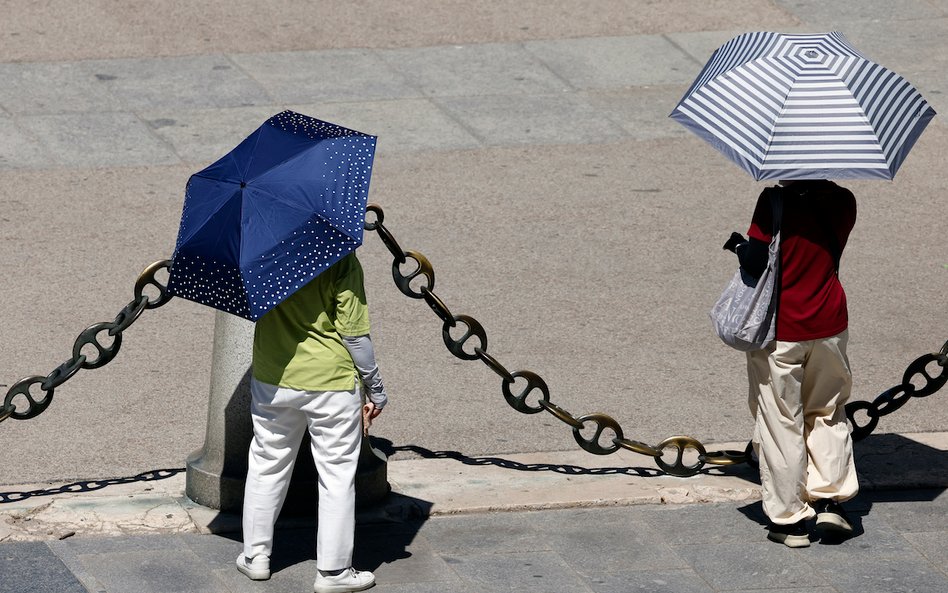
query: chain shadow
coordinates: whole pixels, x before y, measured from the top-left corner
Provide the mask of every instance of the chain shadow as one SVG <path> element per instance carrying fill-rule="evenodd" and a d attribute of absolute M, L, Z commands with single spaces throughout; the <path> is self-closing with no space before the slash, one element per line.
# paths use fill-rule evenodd
<path fill-rule="evenodd" d="M 478 466 L 490 465 L 516 471 L 533 472 L 550 472 L 571 475 L 626 475 L 642 477 L 655 477 L 666 474 L 658 468 L 615 467 L 590 468 L 574 465 L 542 463 L 532 463 L 528 464 L 498 457 L 492 456 L 471 457 L 457 451 L 433 451 L 422 446 L 413 444 L 396 446 L 392 441 L 383 438 L 373 437 L 373 445 L 389 457 L 398 452 L 412 452 L 425 459 L 452 459 L 465 465 Z"/>
<path fill-rule="evenodd" d="M 550 472 L 568 475 L 623 475 L 654 478 L 670 475 L 659 468 L 633 467 L 614 467 L 592 468 L 563 464 L 537 463 L 527 464 L 504 458 L 492 456 L 471 457 L 457 451 L 433 451 L 422 446 L 413 444 L 396 446 L 388 439 L 373 437 L 373 445 L 389 457 L 398 452 L 412 452 L 425 459 L 451 459 L 466 465 L 477 466 L 491 465 L 516 471 L 533 472 Z M 759 485 L 759 476 L 756 468 L 745 463 L 728 465 L 706 465 L 696 472 L 696 475 L 724 475 L 738 477 Z"/>
<path fill-rule="evenodd" d="M 0 492 L 0 504 L 16 502 L 35 497 L 41 497 L 72 493 L 81 493 L 97 491 L 112 486 L 140 482 L 149 482 L 167 479 L 185 471 L 185 468 L 173 468 L 169 469 L 159 469 L 147 471 L 134 476 L 95 480 L 85 480 L 50 488 L 22 491 Z"/>

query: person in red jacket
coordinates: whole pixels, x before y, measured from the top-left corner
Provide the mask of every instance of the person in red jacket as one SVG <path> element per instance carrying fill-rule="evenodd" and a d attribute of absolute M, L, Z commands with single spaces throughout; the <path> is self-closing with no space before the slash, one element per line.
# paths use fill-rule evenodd
<path fill-rule="evenodd" d="M 758 277 L 765 267 L 773 225 L 770 197 L 779 192 L 782 202 L 779 294 L 775 340 L 760 350 L 746 353 L 750 392 L 749 403 L 756 420 L 753 442 L 759 459 L 764 511 L 769 520 L 768 538 L 791 547 L 806 547 L 810 542 L 806 521 L 815 517 L 818 531 L 851 534 L 852 526 L 840 503 L 853 498 L 859 492 L 851 440 L 844 407 L 851 393 L 852 377 L 847 355 L 848 319 L 846 296 L 838 276 L 839 261 L 856 219 L 856 200 L 850 191 L 828 180 L 781 181 L 779 187 L 766 189 L 759 197 L 746 242 L 725 245 L 735 250 L 743 268 Z"/>

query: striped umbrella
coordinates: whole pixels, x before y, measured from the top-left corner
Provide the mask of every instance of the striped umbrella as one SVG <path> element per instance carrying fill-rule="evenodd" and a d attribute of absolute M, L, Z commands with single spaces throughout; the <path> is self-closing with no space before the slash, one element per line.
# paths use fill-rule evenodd
<path fill-rule="evenodd" d="M 862 56 L 840 32 L 816 35 L 799 35 L 765 32 L 741 34 L 717 49 L 670 116 L 740 165 L 756 179 L 815 179 L 892 178 L 935 112 L 916 89 L 902 77 Z"/>

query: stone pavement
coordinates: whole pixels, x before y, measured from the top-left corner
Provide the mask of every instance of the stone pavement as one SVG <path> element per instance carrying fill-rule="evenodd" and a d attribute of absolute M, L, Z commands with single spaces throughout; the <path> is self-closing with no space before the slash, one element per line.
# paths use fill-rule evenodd
<path fill-rule="evenodd" d="M 622 423 L 626 436 L 649 444 L 683 433 L 707 442 L 738 441 L 749 433 L 743 357 L 721 345 L 710 329 L 706 313 L 732 271 L 734 258 L 719 248 L 731 231 L 745 226 L 760 185 L 667 117 L 714 47 L 740 30 L 842 31 L 868 55 L 908 76 L 941 113 L 948 88 L 948 18 L 943 2 L 839 2 L 743 0 L 602 0 L 593 11 L 580 1 L 453 2 L 438 12 L 420 0 L 399 3 L 406 15 L 392 15 L 386 0 L 364 0 L 364 11 L 319 3 L 212 1 L 202 11 L 182 0 L 141 12 L 135 3 L 95 1 L 79 12 L 64 0 L 41 4 L 18 0 L 0 25 L 0 296 L 4 308 L 0 354 L 0 390 L 25 376 L 48 373 L 70 355 L 77 334 L 93 323 L 111 319 L 128 303 L 136 276 L 147 265 L 172 254 L 187 177 L 233 147 L 269 115 L 290 107 L 380 136 L 370 198 L 385 207 L 386 223 L 404 248 L 422 251 L 435 266 L 438 294 L 453 312 L 476 316 L 488 332 L 491 354 L 511 370 L 531 369 L 549 384 L 553 402 L 577 415 L 604 411 Z M 9 456 L 0 464 L 0 484 L 129 475 L 179 464 L 204 441 L 213 311 L 176 298 L 160 309 L 146 311 L 128 330 L 116 360 L 97 370 L 83 370 L 59 389 L 50 408 L 34 420 L 3 422 L 1 439 L 55 451 L 38 463 L 28 455 Z M 859 221 L 845 256 L 843 273 L 850 305 L 855 399 L 870 399 L 899 382 L 907 363 L 945 343 L 945 235 L 943 163 L 948 132 L 939 115 L 920 139 L 894 182 L 851 184 L 860 199 Z M 455 360 L 443 347 L 440 322 L 425 304 L 404 297 L 391 282 L 391 254 L 370 234 L 361 250 L 380 364 L 394 402 L 378 424 L 379 434 L 397 443 L 475 455 L 575 449 L 571 431 L 549 415 L 519 415 L 502 402 L 499 378 L 481 363 Z M 939 396 L 917 399 L 880 421 L 879 433 L 929 432 L 948 427 L 948 409 Z"/>
<path fill-rule="evenodd" d="M 792 550 L 767 541 L 755 472 L 747 466 L 712 468 L 688 479 L 662 475 L 644 458 L 625 452 L 602 459 L 579 453 L 550 452 L 475 458 L 456 452 L 422 452 L 423 458 L 389 463 L 390 497 L 358 512 L 356 566 L 377 572 L 380 592 L 495 592 L 499 591 L 692 593 L 696 592 L 943 593 L 948 585 L 948 495 L 948 433 L 873 436 L 856 444 L 862 493 L 850 504 L 857 535 L 848 541 L 821 541 L 804 550 Z M 120 593 L 309 591 L 315 574 L 313 518 L 281 517 L 273 559 L 274 575 L 268 583 L 252 583 L 231 565 L 240 549 L 239 517 L 202 508 L 185 499 L 182 470 L 155 471 L 123 479 L 28 487 L 0 487 L 0 593 L 65 592 Z"/>
<path fill-rule="evenodd" d="M 551 387 L 551 400 L 576 413 L 603 411 L 621 420 L 627 437 L 653 444 L 672 434 L 692 434 L 713 448 L 740 448 L 749 431 L 741 357 L 719 345 L 707 327 L 706 311 L 734 266 L 719 245 L 746 217 L 760 186 L 666 117 L 715 46 L 741 30 L 841 31 L 870 56 L 910 78 L 940 113 L 948 112 L 948 6 L 937 0 L 601 0 L 594 4 L 564 0 L 364 0 L 348 3 L 234 0 L 135 2 L 10 0 L 0 21 L 0 300 L 3 304 L 0 391 L 22 376 L 48 372 L 69 355 L 76 334 L 93 322 L 110 319 L 128 302 L 136 273 L 173 249 L 185 181 L 279 109 L 295 109 L 380 136 L 372 193 L 404 248 L 424 251 L 438 270 L 438 291 L 452 310 L 476 315 L 490 333 L 491 353 L 507 366 L 538 371 Z M 371 236 L 362 250 L 379 356 L 394 401 L 377 427 L 389 444 L 392 500 L 360 514 L 358 563 L 377 572 L 381 591 L 607 591 L 944 592 L 948 525 L 945 392 L 909 402 L 857 447 L 864 492 L 853 506 L 861 534 L 845 543 L 792 550 L 765 542 L 754 476 L 745 468 L 716 469 L 687 480 L 658 475 L 649 460 L 626 452 L 600 459 L 577 451 L 569 429 L 546 415 L 522 416 L 506 408 L 490 370 L 450 358 L 427 306 L 408 302 L 391 286 L 389 253 Z M 39 418 L 0 424 L 0 592 L 141 592 L 310 591 L 312 524 L 288 518 L 280 535 L 272 582 L 251 584 L 230 566 L 239 548 L 236 517 L 213 514 L 183 499 L 183 464 L 204 438 L 213 313 L 179 300 L 136 321 L 113 364 L 75 375 Z M 851 183 L 860 200 L 860 219 L 843 263 L 852 321 L 856 399 L 869 399 L 899 383 L 907 363 L 945 342 L 944 167 L 948 130 L 939 114 L 916 146 L 894 183 Z"/>
<path fill-rule="evenodd" d="M 791 549 L 766 541 L 761 510 L 757 502 L 566 509 L 435 516 L 427 519 L 366 523 L 357 527 L 355 564 L 377 574 L 377 593 L 491 593 L 512 591 L 546 593 L 709 593 L 713 592 L 772 593 L 944 593 L 948 588 L 948 498 L 941 489 L 871 492 L 860 496 L 850 505 L 858 536 L 844 542 L 819 542 L 806 549 Z M 232 563 L 240 550 L 238 535 L 175 534 L 72 538 L 62 540 L 0 544 L 0 590 L 4 593 L 247 593 L 311 591 L 315 572 L 313 528 L 287 527 L 277 531 L 270 582 L 252 582 L 237 572 Z"/>

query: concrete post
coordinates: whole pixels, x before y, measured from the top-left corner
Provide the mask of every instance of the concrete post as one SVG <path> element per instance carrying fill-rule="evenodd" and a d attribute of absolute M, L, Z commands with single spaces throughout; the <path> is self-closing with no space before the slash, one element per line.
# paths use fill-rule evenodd
<path fill-rule="evenodd" d="M 252 438 L 252 427 L 249 414 L 250 400 L 249 384 L 254 323 L 223 312 L 216 312 L 206 439 L 203 446 L 189 457 L 186 466 L 186 495 L 193 501 L 210 508 L 237 513 L 241 511 L 249 445 Z M 368 438 L 363 443 L 356 479 L 356 506 L 366 506 L 384 499 L 390 489 L 387 479 L 387 461 L 385 455 L 372 447 Z M 316 474 L 307 436 L 300 448 L 283 514 L 315 514 L 317 493 Z"/>

